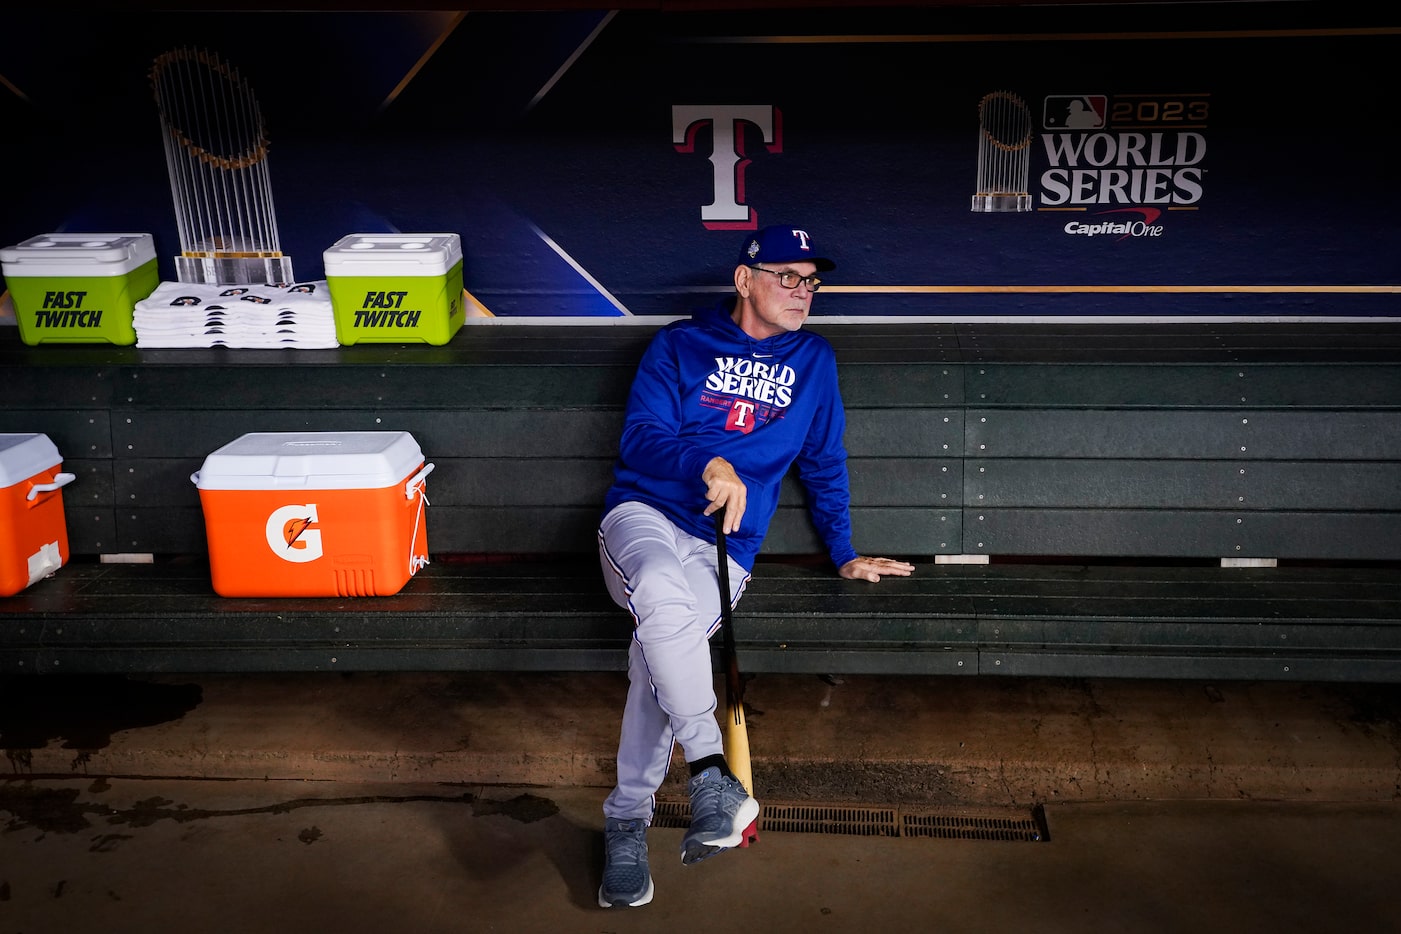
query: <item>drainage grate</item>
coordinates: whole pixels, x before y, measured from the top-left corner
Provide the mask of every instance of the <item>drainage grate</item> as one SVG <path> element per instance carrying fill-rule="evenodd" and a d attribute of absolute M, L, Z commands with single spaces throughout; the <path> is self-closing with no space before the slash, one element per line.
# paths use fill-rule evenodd
<path fill-rule="evenodd" d="M 996 814 L 959 812 L 914 814 L 902 814 L 903 836 L 1008 841 L 1043 842 L 1049 840 L 1043 809 L 1038 805 L 1028 814 L 1013 816 L 1007 813 Z"/>
<path fill-rule="evenodd" d="M 894 837 L 900 835 L 898 811 L 888 808 L 869 808 L 845 806 L 790 805 L 766 805 L 761 812 L 761 829 L 776 831 Z"/>
<path fill-rule="evenodd" d="M 1047 842 L 1049 838 L 1043 807 L 1036 806 L 1028 813 L 1017 810 L 996 810 L 959 808 L 904 810 L 891 807 L 866 807 L 841 805 L 787 804 L 764 804 L 760 816 L 760 831 L 814 833 L 888 837 L 923 837 L 1004 841 Z M 689 801 L 684 799 L 658 799 L 653 826 L 664 828 L 684 828 L 689 826 Z"/>

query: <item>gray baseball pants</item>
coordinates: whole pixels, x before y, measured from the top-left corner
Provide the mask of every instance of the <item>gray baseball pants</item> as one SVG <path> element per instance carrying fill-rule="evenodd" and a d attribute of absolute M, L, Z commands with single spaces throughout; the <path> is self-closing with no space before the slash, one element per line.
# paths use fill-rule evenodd
<path fill-rule="evenodd" d="M 604 816 L 624 820 L 653 818 L 656 793 L 667 776 L 675 743 L 680 745 L 687 762 L 723 752 L 722 734 L 716 717 L 717 699 L 709 639 L 721 625 L 716 546 L 676 528 L 660 511 L 641 503 L 623 503 L 608 512 L 598 528 L 601 568 L 612 599 L 634 617 L 634 633 L 629 652 L 629 688 L 623 714 L 617 758 L 617 784 L 604 802 Z M 740 599 L 750 575 L 731 559 L 728 566 L 734 604 Z"/>

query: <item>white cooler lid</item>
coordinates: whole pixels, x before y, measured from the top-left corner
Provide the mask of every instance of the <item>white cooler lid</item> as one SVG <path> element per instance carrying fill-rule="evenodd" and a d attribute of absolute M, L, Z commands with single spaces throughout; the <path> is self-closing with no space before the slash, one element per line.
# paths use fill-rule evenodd
<path fill-rule="evenodd" d="M 343 276 L 394 276 L 427 277 L 444 275 L 463 259 L 460 234 L 455 233 L 353 234 L 345 236 L 323 252 L 324 271 L 328 278 Z"/>
<path fill-rule="evenodd" d="M 38 433 L 15 433 L 11 434 L 0 434 L 0 488 L 6 488 L 60 464 L 62 459 L 56 447 L 47 435 Z"/>
<path fill-rule="evenodd" d="M 6 276 L 30 277 L 119 276 L 132 271 L 156 258 L 153 235 L 146 233 L 49 233 L 30 238 L 18 244 L 0 250 L 0 263 Z"/>
<path fill-rule="evenodd" d="M 248 433 L 207 455 L 201 470 L 192 478 L 200 490 L 378 489 L 400 484 L 424 461 L 422 450 L 408 431 L 368 431 L 360 432 L 282 432 Z"/>

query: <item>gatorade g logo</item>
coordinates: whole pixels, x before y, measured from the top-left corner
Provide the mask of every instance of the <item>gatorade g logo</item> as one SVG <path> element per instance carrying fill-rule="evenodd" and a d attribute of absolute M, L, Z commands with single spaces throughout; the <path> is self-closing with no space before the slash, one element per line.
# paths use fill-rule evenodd
<path fill-rule="evenodd" d="M 281 506 L 269 516 L 265 529 L 267 542 L 274 554 L 286 561 L 297 563 L 304 563 L 314 561 L 323 555 L 321 532 L 315 527 L 318 520 L 316 504 L 294 505 Z"/>

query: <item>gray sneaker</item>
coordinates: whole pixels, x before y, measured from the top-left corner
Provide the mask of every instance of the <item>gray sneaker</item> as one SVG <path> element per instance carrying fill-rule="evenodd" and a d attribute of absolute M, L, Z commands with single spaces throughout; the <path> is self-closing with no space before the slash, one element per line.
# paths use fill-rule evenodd
<path fill-rule="evenodd" d="M 649 903 L 653 899 L 654 889 L 648 866 L 646 837 L 647 823 L 642 819 L 624 820 L 605 818 L 605 865 L 598 897 L 599 907 L 637 907 Z"/>
<path fill-rule="evenodd" d="M 739 781 L 723 774 L 718 768 L 709 767 L 690 779 L 691 822 L 681 844 L 683 864 L 692 864 L 740 844 L 745 830 L 760 814 L 760 806 Z"/>

